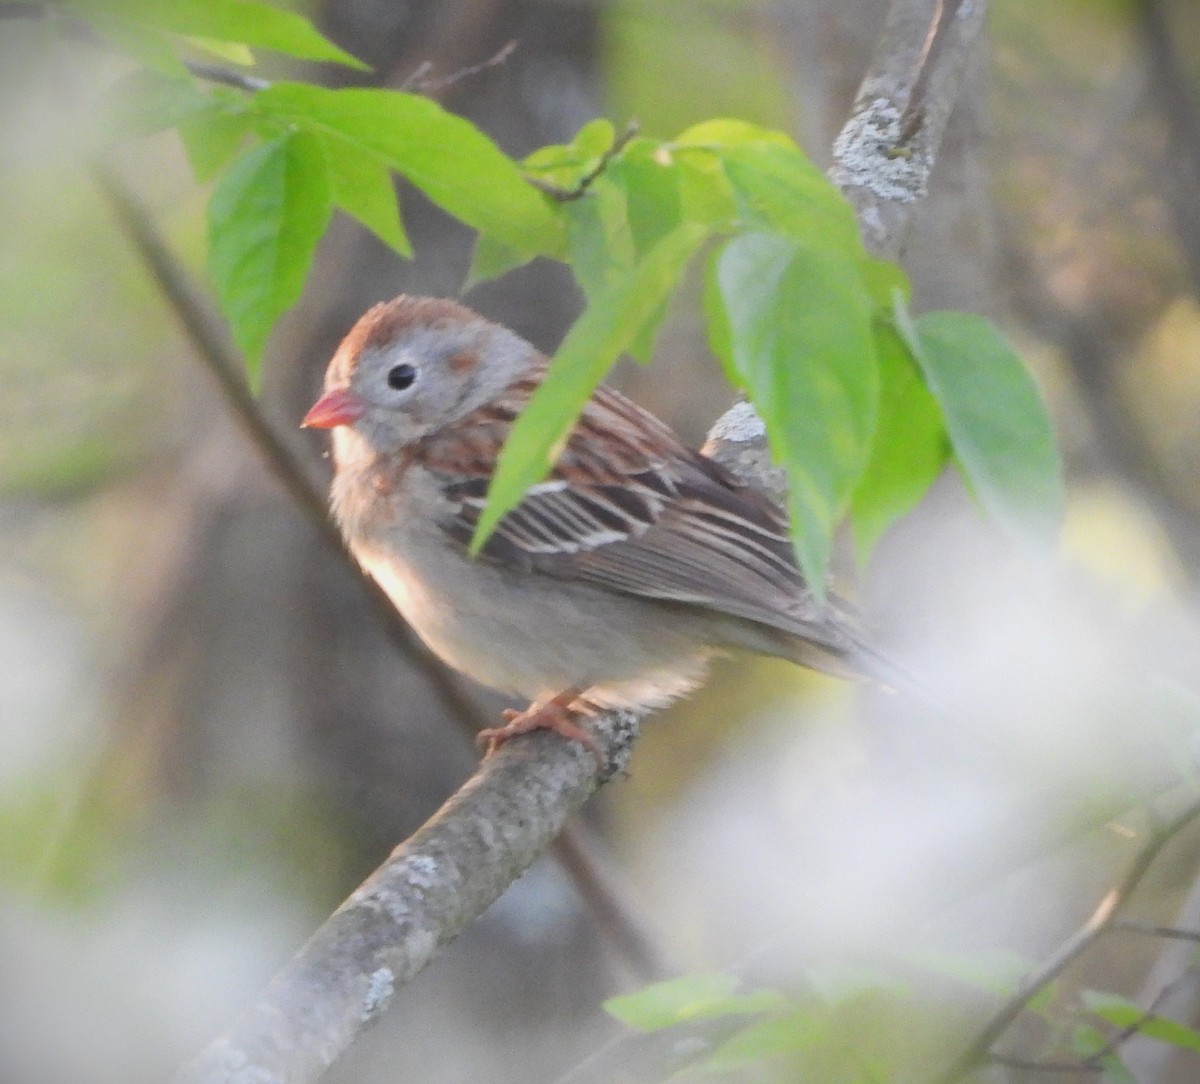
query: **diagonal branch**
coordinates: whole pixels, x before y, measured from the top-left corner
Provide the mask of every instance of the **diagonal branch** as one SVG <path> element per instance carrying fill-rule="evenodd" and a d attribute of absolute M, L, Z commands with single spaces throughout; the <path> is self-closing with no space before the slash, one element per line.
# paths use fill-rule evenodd
<path fill-rule="evenodd" d="M 480 915 L 547 847 L 573 813 L 612 775 L 623 770 L 637 732 L 637 719 L 627 714 L 610 714 L 590 727 L 607 763 L 601 773 L 591 751 L 543 732 L 505 745 L 405 843 L 327 920 L 233 1029 L 212 1044 L 177 1077 L 177 1084 L 208 1084 L 242 1079 L 262 1084 L 315 1081 L 356 1036 L 385 1009 L 395 989 L 411 980 L 468 924 Z"/>
<path fill-rule="evenodd" d="M 1138 1018 L 1114 1033 L 1096 1050 L 1085 1057 L 1067 1060 L 1035 1059 L 1005 1054 L 989 1054 L 988 1061 L 992 1064 L 1034 1072 L 1053 1073 L 1095 1074 L 1103 1070 L 1105 1060 L 1118 1051 L 1150 1024 L 1160 1018 L 1158 1011 L 1165 1000 L 1181 986 L 1193 979 L 1192 975 L 1185 973 L 1163 988 L 1151 998 L 1146 1008 Z"/>
<path fill-rule="evenodd" d="M 1135 858 L 1124 878 L 1106 894 L 1083 925 L 1040 966 L 1020 983 L 1017 990 L 1001 1005 L 948 1069 L 937 1080 L 937 1084 L 954 1084 L 988 1059 L 992 1047 L 1024 1011 L 1032 999 L 1051 983 L 1100 938 L 1117 926 L 1122 910 L 1166 845 L 1185 827 L 1200 816 L 1200 799 L 1195 799 L 1165 824 L 1154 830 Z"/>

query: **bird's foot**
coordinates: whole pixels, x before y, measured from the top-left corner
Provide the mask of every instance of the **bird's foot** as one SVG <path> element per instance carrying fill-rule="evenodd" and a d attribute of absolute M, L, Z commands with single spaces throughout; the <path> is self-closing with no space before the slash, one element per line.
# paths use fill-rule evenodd
<path fill-rule="evenodd" d="M 572 690 L 541 703 L 534 703 L 522 711 L 508 709 L 503 712 L 505 726 L 481 730 L 476 737 L 477 744 L 483 747 L 485 759 L 514 737 L 537 730 L 550 730 L 567 740 L 581 744 L 589 750 L 603 770 L 606 763 L 604 753 L 596 740 L 577 720 L 589 714 L 586 709 L 572 707 L 579 694 Z"/>

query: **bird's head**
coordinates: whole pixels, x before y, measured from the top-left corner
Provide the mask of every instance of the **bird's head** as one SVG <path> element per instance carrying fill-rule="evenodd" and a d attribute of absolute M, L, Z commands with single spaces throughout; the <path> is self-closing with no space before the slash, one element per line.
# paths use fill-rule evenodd
<path fill-rule="evenodd" d="M 529 372 L 541 358 L 533 346 L 515 334 L 451 300 L 402 296 L 373 307 L 358 321 L 340 345 L 326 371 L 323 393 L 301 422 L 304 427 L 335 429 L 335 452 L 350 451 L 352 444 L 364 442 L 375 454 L 398 450 L 445 426 L 453 425 Z"/>

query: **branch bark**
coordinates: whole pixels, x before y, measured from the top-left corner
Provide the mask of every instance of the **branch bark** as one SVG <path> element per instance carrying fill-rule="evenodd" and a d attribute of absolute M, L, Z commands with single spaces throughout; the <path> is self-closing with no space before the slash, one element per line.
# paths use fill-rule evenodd
<path fill-rule="evenodd" d="M 181 1084 L 214 1084 L 219 1081 L 313 1082 L 383 1009 L 395 988 L 409 981 L 454 937 L 497 898 L 551 842 L 572 815 L 607 779 L 624 768 L 639 722 L 626 714 L 600 717 L 588 725 L 603 752 L 603 770 L 588 752 L 544 733 L 504 746 L 319 929 L 232 1030 L 209 1046 L 178 1078 Z M 915 206 L 924 195 L 961 76 L 982 27 L 987 0 L 897 0 L 848 124 L 838 138 L 833 177 L 856 208 L 866 244 L 876 254 L 890 257 L 901 251 Z M 747 404 L 737 404 L 716 423 L 706 450 L 747 480 L 771 487 L 772 479 L 761 420 Z"/>
<path fill-rule="evenodd" d="M 869 71 L 860 86 L 850 116 L 834 144 L 832 178 L 855 207 L 866 248 L 876 255 L 895 259 L 903 250 L 916 204 L 928 193 L 929 181 L 949 116 L 957 99 L 961 78 L 982 32 L 988 0 L 894 0 Z"/>
<path fill-rule="evenodd" d="M 407 841 L 327 920 L 242 1019 L 177 1076 L 178 1084 L 302 1082 L 316 1080 L 363 1029 L 384 1011 L 395 989 L 411 980 L 469 923 L 479 916 L 555 838 L 571 815 L 612 775 L 624 770 L 639 725 L 635 716 L 616 712 L 594 722 L 590 728 L 604 754 L 605 766 L 601 771 L 591 751 L 543 732 L 505 745 Z"/>

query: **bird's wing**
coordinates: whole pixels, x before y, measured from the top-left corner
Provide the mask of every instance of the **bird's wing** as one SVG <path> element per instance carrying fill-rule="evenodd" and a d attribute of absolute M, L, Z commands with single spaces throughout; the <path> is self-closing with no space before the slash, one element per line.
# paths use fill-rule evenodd
<path fill-rule="evenodd" d="M 813 600 L 797 567 L 784 515 L 765 494 L 743 485 L 718 464 L 683 445 L 666 425 L 611 389 L 601 387 L 589 401 L 547 479 L 531 488 L 518 506 L 504 516 L 482 550 L 483 557 L 501 565 L 583 583 L 621 593 L 691 605 L 753 621 L 810 640 L 842 655 L 849 649 L 844 618 Z M 463 547 L 469 543 L 484 504 L 497 451 L 533 387 L 530 381 L 424 442 L 421 459 L 440 477 L 450 505 L 441 526 Z"/>

